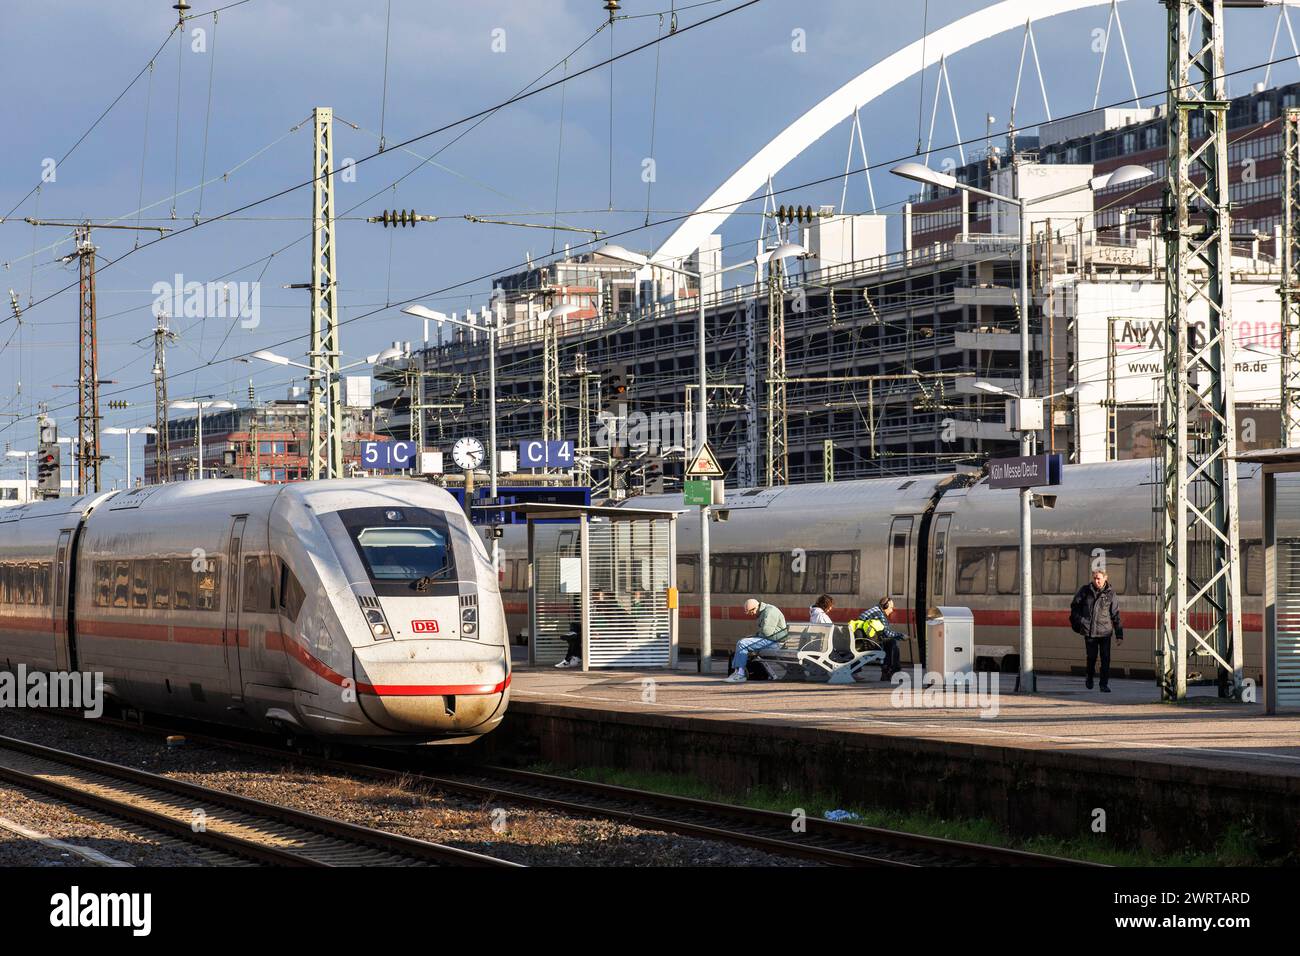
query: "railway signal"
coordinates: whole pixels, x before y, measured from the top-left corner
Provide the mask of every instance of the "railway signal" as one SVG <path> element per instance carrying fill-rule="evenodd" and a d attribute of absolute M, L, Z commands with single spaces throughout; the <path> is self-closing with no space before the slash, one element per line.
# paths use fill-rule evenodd
<path fill-rule="evenodd" d="M 38 426 L 37 475 L 37 497 L 41 499 L 51 499 L 59 497 L 61 489 L 61 462 L 56 424 L 42 417 Z"/>

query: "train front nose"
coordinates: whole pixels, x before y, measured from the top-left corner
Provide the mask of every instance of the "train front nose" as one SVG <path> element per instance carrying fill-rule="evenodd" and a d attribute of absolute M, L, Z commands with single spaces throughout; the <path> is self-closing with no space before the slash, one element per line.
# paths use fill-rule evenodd
<path fill-rule="evenodd" d="M 494 728 L 504 713 L 509 699 L 510 672 L 507 648 L 497 645 L 480 645 L 473 641 L 408 639 L 382 642 L 354 649 L 354 665 L 357 700 L 368 718 L 379 727 L 398 733 L 426 733 L 434 736 L 483 734 Z"/>

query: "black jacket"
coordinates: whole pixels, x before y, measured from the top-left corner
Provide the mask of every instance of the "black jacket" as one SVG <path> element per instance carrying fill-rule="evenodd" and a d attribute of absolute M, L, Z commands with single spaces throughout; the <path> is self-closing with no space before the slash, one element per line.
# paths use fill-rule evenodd
<path fill-rule="evenodd" d="M 1124 638 L 1117 597 L 1108 582 L 1099 593 L 1090 583 L 1083 586 L 1076 594 L 1071 604 L 1071 626 L 1074 631 L 1087 639 L 1106 638 L 1114 635 L 1119 641 Z"/>

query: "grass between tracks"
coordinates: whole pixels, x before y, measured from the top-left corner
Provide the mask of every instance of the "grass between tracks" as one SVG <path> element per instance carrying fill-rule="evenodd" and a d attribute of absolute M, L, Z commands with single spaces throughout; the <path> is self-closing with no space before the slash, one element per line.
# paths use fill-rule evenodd
<path fill-rule="evenodd" d="M 661 793 L 787 813 L 802 809 L 809 817 L 821 817 L 829 810 L 846 810 L 857 815 L 850 823 L 955 840 L 1010 848 L 1116 866 L 1216 867 L 1260 865 L 1286 861 L 1265 858 L 1273 855 L 1261 852 L 1261 837 L 1247 825 L 1232 825 L 1212 850 L 1190 849 L 1182 853 L 1160 854 L 1139 849 L 1114 847 L 1105 833 L 1065 839 L 1052 837 L 1017 838 L 987 819 L 953 818 L 845 803 L 832 796 L 758 789 L 737 793 L 711 786 L 697 779 L 671 774 L 628 771 L 609 768 L 567 768 L 537 763 L 528 770 Z"/>

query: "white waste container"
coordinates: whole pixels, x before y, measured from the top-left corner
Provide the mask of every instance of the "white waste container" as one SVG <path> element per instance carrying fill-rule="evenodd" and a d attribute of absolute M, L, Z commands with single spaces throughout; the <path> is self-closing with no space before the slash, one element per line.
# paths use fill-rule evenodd
<path fill-rule="evenodd" d="M 927 672 L 942 674 L 945 684 L 951 683 L 955 675 L 962 675 L 964 679 L 974 676 L 975 636 L 972 610 L 966 607 L 938 606 L 931 609 L 927 617 Z"/>

